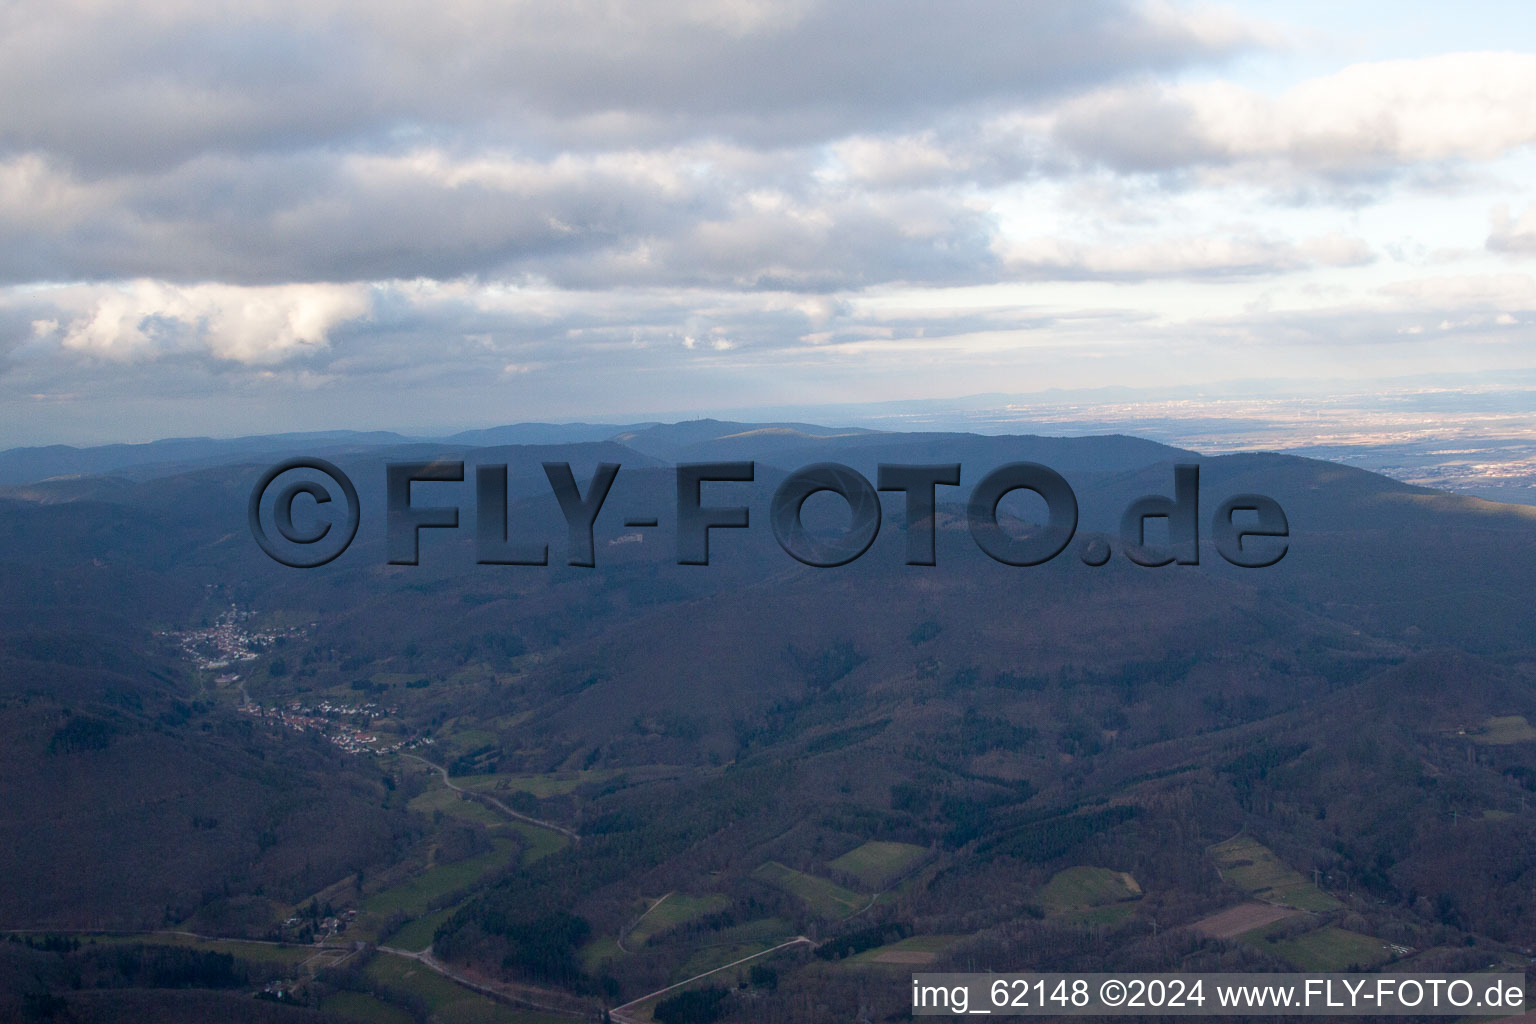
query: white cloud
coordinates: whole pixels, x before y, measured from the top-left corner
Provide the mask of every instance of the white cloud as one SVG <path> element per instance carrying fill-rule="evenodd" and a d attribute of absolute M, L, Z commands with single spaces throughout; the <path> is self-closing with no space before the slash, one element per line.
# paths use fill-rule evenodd
<path fill-rule="evenodd" d="M 1536 141 L 1536 54 L 1484 52 L 1357 64 L 1330 75 L 1304 81 L 1276 98 L 1224 81 L 1172 85 L 1154 82 L 1106 88 L 1073 100 L 1042 118 L 1042 125 L 1073 151 L 1124 170 L 1165 171 L 1193 167 L 1276 162 L 1298 171 L 1328 175 L 1374 174 L 1417 163 L 1450 160 L 1489 160 Z"/>
<path fill-rule="evenodd" d="M 1032 238 L 1005 245 L 1004 258 L 1009 270 L 1026 278 L 1053 280 L 1097 279 L 1138 280 L 1179 277 L 1274 275 L 1319 266 L 1361 266 L 1374 258 L 1364 240 L 1338 235 L 1327 235 L 1297 243 L 1247 232 L 1231 237 L 1161 235 L 1155 238 L 1115 242 L 1084 243 L 1055 238 Z"/>
<path fill-rule="evenodd" d="M 1411 279 L 1381 286 L 1380 291 L 1400 307 L 1423 313 L 1440 314 L 1478 312 L 1492 316 L 1514 310 L 1536 310 L 1536 277 L 1523 273 L 1503 273 L 1499 274 L 1451 275 Z"/>
<path fill-rule="evenodd" d="M 188 352 L 248 365 L 272 364 L 326 346 L 330 332 L 343 323 L 366 317 L 371 307 L 365 287 L 305 284 L 248 288 L 216 284 L 181 286 L 141 279 L 118 286 L 68 288 L 50 292 L 46 297 L 60 312 L 59 318 L 34 321 L 36 340 L 56 343 L 64 349 L 114 361 L 136 361 L 178 352 Z"/>
<path fill-rule="evenodd" d="M 1487 248 L 1497 252 L 1521 256 L 1536 253 L 1536 204 L 1531 204 L 1517 217 L 1512 216 L 1507 204 L 1496 207 L 1491 216 L 1491 228 L 1486 244 Z"/>

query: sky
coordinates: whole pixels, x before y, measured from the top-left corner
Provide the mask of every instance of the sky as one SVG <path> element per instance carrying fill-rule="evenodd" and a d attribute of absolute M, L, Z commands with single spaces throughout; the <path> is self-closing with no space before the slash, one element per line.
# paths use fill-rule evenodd
<path fill-rule="evenodd" d="M 1233 380 L 1314 379 L 1357 391 L 1385 378 L 1529 379 L 1536 357 L 1536 8 L 1527 3 L 878 2 L 803 0 L 441 0 L 430 5 L 353 0 L 58 0 L 0 7 L 0 413 L 0 447 L 339 428 L 443 431 L 530 420 L 618 422 L 734 411 L 1069 389 L 1195 387 L 1218 399 Z"/>

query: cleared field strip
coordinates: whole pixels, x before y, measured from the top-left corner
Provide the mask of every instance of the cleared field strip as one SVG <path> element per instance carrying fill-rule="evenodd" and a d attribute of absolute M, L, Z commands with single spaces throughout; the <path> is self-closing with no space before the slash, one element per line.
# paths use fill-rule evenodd
<path fill-rule="evenodd" d="M 1276 905 L 1250 902 L 1226 909 L 1201 920 L 1190 926 L 1193 930 L 1209 937 L 1219 939 L 1231 939 L 1300 913 L 1294 909 Z"/>
<path fill-rule="evenodd" d="M 1100 867 L 1076 866 L 1060 871 L 1035 893 L 1034 901 L 1050 914 L 1061 914 L 1109 906 L 1139 899 L 1143 896 L 1140 886 L 1130 874 Z"/>
<path fill-rule="evenodd" d="M 872 890 L 882 889 L 912 869 L 927 856 L 928 851 L 923 847 L 905 843 L 884 841 L 869 841 L 828 863 L 830 868 L 855 877 Z"/>
<path fill-rule="evenodd" d="M 933 964 L 943 952 L 964 936 L 953 935 L 922 935 L 913 936 L 857 954 L 846 959 L 845 963 L 850 966 L 883 965 L 897 967 Z"/>
<path fill-rule="evenodd" d="M 1223 878 L 1244 892 L 1264 901 L 1278 903 L 1313 912 L 1324 912 L 1341 908 L 1341 903 L 1319 889 L 1281 861 L 1268 849 L 1250 836 L 1242 835 L 1213 846 L 1209 851 Z"/>
<path fill-rule="evenodd" d="M 433 866 L 397 885 L 367 897 L 362 903 L 361 909 L 371 913 L 386 915 L 399 911 L 412 917 L 426 914 L 432 901 L 474 884 L 484 876 L 510 863 L 516 853 L 516 845 L 511 839 L 494 839 L 493 849 L 457 862 Z"/>
<path fill-rule="evenodd" d="M 825 879 L 793 869 L 775 861 L 768 861 L 752 872 L 752 877 L 799 897 L 819 916 L 834 919 L 845 918 L 862 909 L 868 904 L 868 898 Z"/>
<path fill-rule="evenodd" d="M 1467 738 L 1478 744 L 1489 745 L 1509 745 L 1528 742 L 1536 742 L 1536 730 L 1523 716 L 1517 715 L 1490 717 L 1479 728 L 1467 730 Z"/>

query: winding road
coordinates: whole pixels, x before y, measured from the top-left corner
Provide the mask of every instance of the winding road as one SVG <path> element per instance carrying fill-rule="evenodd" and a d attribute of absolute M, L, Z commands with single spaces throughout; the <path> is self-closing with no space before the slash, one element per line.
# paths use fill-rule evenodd
<path fill-rule="evenodd" d="M 453 783 L 446 768 L 416 755 L 401 752 L 400 756 L 415 760 L 436 770 L 448 788 L 470 798 L 487 803 L 511 818 L 556 832 L 570 838 L 575 845 L 580 843 L 580 835 L 574 831 L 558 824 L 546 821 L 515 811 L 498 799 L 485 793 L 465 789 Z"/>
<path fill-rule="evenodd" d="M 619 949 L 625 953 L 631 952 L 624 946 L 624 937 L 638 927 L 641 921 L 664 902 L 673 893 L 669 891 L 653 903 L 637 918 L 625 928 L 621 930 L 616 940 Z"/>

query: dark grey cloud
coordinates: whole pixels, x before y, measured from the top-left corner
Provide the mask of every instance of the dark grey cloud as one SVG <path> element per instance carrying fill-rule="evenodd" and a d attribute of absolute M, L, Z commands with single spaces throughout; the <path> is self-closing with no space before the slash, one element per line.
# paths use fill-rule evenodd
<path fill-rule="evenodd" d="M 1027 173 L 1038 156 L 1017 132 L 977 136 L 974 118 L 1140 75 L 1217 61 L 1256 43 L 1254 33 L 1228 16 L 1124 0 L 1056 2 L 812 0 L 578 0 L 557 4 L 449 0 L 426 9 L 348 0 L 271 0 L 235 6 L 164 0 L 129 5 L 67 0 L 10 16 L 0 42 L 0 136 L 0 284 L 149 278 L 181 284 L 534 277 L 574 287 L 661 285 L 826 291 L 882 284 L 996 280 L 995 224 L 954 192 L 954 185 Z M 827 143 L 934 125 L 962 163 L 942 174 L 826 180 Z"/>
<path fill-rule="evenodd" d="M 57 167 L 32 160 L 31 185 L 0 201 L 0 226 L 11 243 L 0 252 L 0 282 L 115 280 L 142 277 L 182 283 L 213 281 L 251 285 L 476 276 L 535 277 L 568 287 L 663 285 L 826 291 L 898 281 L 930 283 L 996 279 L 991 217 L 940 191 L 871 192 L 817 182 L 799 155 L 783 155 L 768 167 L 740 152 L 667 151 L 558 157 L 541 162 L 493 154 L 459 159 L 437 150 L 379 156 L 201 157 L 167 173 L 131 175 L 85 183 Z M 680 171 L 676 165 L 707 156 L 727 161 L 741 155 L 746 168 L 714 167 L 706 175 Z M 49 216 L 38 216 L 38 203 L 53 197 Z"/>
<path fill-rule="evenodd" d="M 525 145 L 592 146 L 673 141 L 716 133 L 747 140 L 802 143 L 903 123 L 952 106 L 995 100 L 1033 100 L 1138 73 L 1170 70 L 1231 54 L 1254 40 L 1232 20 L 1117 0 L 998 2 L 994 0 L 851 0 L 687 0 L 666 4 L 580 0 L 554 4 L 452 0 L 428 6 L 289 0 L 243 5 L 202 5 L 173 0 L 117 5 L 81 1 L 14 11 L 0 43 L 0 88 L 11 100 L 0 112 L 0 136 L 9 150 L 53 153 L 87 169 L 166 167 L 206 152 L 284 151 L 339 144 L 352 148 L 382 147 L 415 134 L 436 141 L 467 138 Z"/>

